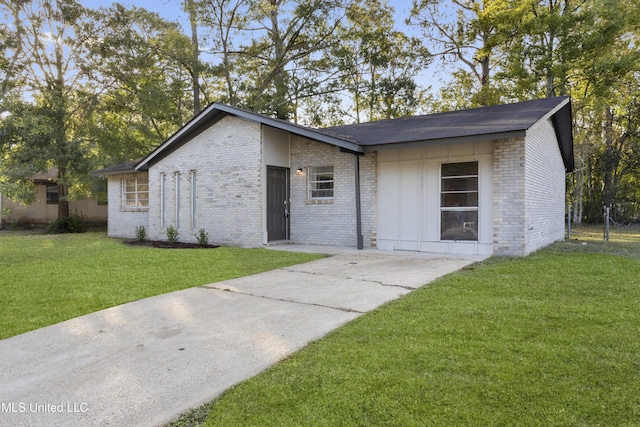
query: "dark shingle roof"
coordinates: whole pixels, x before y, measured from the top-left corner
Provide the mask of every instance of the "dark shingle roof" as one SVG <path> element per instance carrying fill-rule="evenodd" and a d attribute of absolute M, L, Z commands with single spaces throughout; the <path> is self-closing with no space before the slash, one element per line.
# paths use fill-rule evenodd
<path fill-rule="evenodd" d="M 144 158 L 140 161 L 117 165 L 93 172 L 97 175 L 106 175 L 144 170 L 157 161 L 177 149 L 197 135 L 227 115 L 233 115 L 338 147 L 348 152 L 362 153 L 397 144 L 412 144 L 453 143 L 465 141 L 475 141 L 525 136 L 528 129 L 544 118 L 550 119 L 555 128 L 562 157 L 567 171 L 573 171 L 573 143 L 570 101 L 568 97 L 559 97 L 435 114 L 417 116 L 319 129 L 310 128 L 226 105 L 214 103 L 209 106 Z"/>
<path fill-rule="evenodd" d="M 135 166 L 138 164 L 139 160 L 129 162 L 115 165 L 91 172 L 92 175 L 104 175 L 121 174 L 131 172 L 135 172 Z"/>
<path fill-rule="evenodd" d="M 337 137 L 349 139 L 361 145 L 372 146 L 420 141 L 442 140 L 472 136 L 500 134 L 527 130 L 556 107 L 568 98 L 547 98 L 539 100 L 493 106 L 435 114 L 416 116 L 349 125 L 321 129 L 320 132 Z"/>

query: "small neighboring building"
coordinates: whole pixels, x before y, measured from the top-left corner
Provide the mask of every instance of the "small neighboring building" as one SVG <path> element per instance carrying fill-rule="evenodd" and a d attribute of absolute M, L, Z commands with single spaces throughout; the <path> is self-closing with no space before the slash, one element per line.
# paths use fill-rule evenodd
<path fill-rule="evenodd" d="M 204 227 L 213 243 L 227 245 L 253 247 L 283 242 L 365 248 L 435 252 L 448 254 L 523 255 L 564 238 L 565 173 L 573 170 L 573 145 L 570 98 L 561 97 L 460 111 L 320 129 L 305 127 L 219 103 L 208 107 L 142 160 L 93 172 L 108 177 L 109 210 L 108 232 L 109 236 L 134 238 L 136 226 L 145 226 L 151 239 L 164 239 L 169 225 L 178 229 L 182 241 L 195 241 L 196 232 Z"/>
<path fill-rule="evenodd" d="M 58 187 L 56 182 L 57 174 L 57 168 L 52 168 L 48 172 L 36 174 L 33 178 L 36 189 L 36 201 L 28 206 L 11 200 L 0 193 L 0 211 L 10 213 L 1 216 L 1 226 L 15 223 L 26 225 L 45 225 L 58 218 L 58 204 L 59 200 Z M 69 207 L 70 213 L 76 213 L 84 215 L 87 222 L 93 224 L 106 224 L 108 215 L 106 200 L 102 201 L 95 199 L 69 200 Z"/>

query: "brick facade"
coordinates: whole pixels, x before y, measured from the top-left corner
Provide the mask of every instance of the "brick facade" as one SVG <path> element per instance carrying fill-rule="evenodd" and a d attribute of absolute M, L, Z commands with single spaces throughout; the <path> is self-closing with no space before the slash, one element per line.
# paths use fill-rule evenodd
<path fill-rule="evenodd" d="M 150 191 L 149 234 L 151 239 L 166 240 L 166 228 L 171 224 L 179 230 L 179 241 L 196 242 L 195 234 L 203 227 L 208 234 L 210 243 L 235 246 L 254 247 L 262 244 L 262 221 L 261 206 L 262 194 L 261 171 L 261 124 L 227 116 L 151 167 L 149 171 Z M 194 200 L 195 201 L 195 222 L 192 214 Z M 160 190 L 164 174 L 164 192 Z M 194 175 L 196 189 L 194 198 L 193 183 Z M 179 203 L 176 211 L 176 198 Z"/>
<path fill-rule="evenodd" d="M 247 247 L 257 247 L 266 244 L 265 197 L 264 173 L 266 164 L 263 124 L 253 121 L 228 115 L 160 159 L 149 170 L 149 211 L 124 211 L 121 207 L 121 178 L 141 176 L 147 172 L 109 176 L 109 236 L 135 237 L 135 227 L 145 226 L 151 239 L 166 240 L 166 228 L 171 224 L 178 229 L 181 241 L 195 242 L 198 229 L 205 229 L 211 243 Z M 529 129 L 525 138 L 494 140 L 491 150 L 482 151 L 481 167 L 488 167 L 481 175 L 489 178 L 486 183 L 491 191 L 488 207 L 481 208 L 483 212 L 492 212 L 492 226 L 487 222 L 487 249 L 497 255 L 525 255 L 564 237 L 564 222 L 565 172 L 554 129 L 549 121 L 544 120 Z M 357 247 L 356 222 L 354 154 L 342 152 L 334 146 L 293 134 L 273 132 L 267 133 L 281 142 L 275 143 L 283 152 L 278 154 L 290 169 L 290 241 L 294 243 Z M 378 153 L 372 152 L 360 157 L 362 233 L 365 248 L 377 247 L 378 207 Z M 310 200 L 308 196 L 308 169 L 316 166 L 334 166 L 334 198 L 327 200 Z M 477 152 L 462 153 L 460 143 L 431 150 L 449 150 L 460 158 L 476 158 Z M 434 162 L 435 179 L 432 193 L 438 198 L 437 162 Z M 424 201 L 423 206 L 440 206 L 437 199 L 432 202 Z M 302 169 L 303 173 L 298 176 L 296 169 Z"/>
<path fill-rule="evenodd" d="M 542 247 L 562 239 L 564 235 L 565 173 L 553 127 L 548 120 L 539 123 L 528 131 L 526 138 L 497 140 L 494 145 L 494 195 L 494 255 L 526 255 Z"/>
<path fill-rule="evenodd" d="M 301 137 L 293 137 L 291 145 L 291 164 L 294 171 L 301 167 L 305 173 L 301 175 L 292 174 L 290 191 L 291 207 L 291 239 L 294 243 L 327 245 L 349 247 L 357 247 L 356 229 L 355 178 L 354 169 L 355 163 L 353 154 L 341 152 L 334 147 Z M 375 246 L 376 195 L 376 156 L 374 152 L 360 157 L 362 231 L 365 248 Z M 330 200 L 313 201 L 307 198 L 308 167 L 334 166 L 334 197 Z"/>
<path fill-rule="evenodd" d="M 528 254 L 540 248 L 564 239 L 565 227 L 565 194 L 566 190 L 565 169 L 559 150 L 552 124 L 547 120 L 540 123 L 528 130 L 525 147 L 525 191 L 526 195 L 525 204 L 525 249 L 524 254 Z"/>
<path fill-rule="evenodd" d="M 148 178 L 148 172 L 140 172 L 137 173 L 113 175 L 108 177 L 108 236 L 112 237 L 129 238 L 134 238 L 136 235 L 136 227 L 144 227 L 147 231 L 149 228 L 149 214 L 148 209 L 128 210 L 122 208 L 121 193 L 121 183 L 123 179 L 132 178 Z"/>

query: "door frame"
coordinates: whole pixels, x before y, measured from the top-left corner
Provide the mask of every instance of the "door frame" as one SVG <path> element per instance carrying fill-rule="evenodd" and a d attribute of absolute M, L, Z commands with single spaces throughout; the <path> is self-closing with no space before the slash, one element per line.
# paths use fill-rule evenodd
<path fill-rule="evenodd" d="M 285 172 L 285 202 L 283 206 L 283 215 L 285 219 L 285 237 L 284 241 L 290 241 L 290 204 L 291 206 L 290 197 L 290 168 L 285 167 L 266 165 L 266 170 L 267 190 L 265 195 L 267 206 L 266 204 L 267 216 L 269 211 L 269 200 L 268 196 L 269 180 L 269 170 L 277 170 Z M 269 221 L 267 220 L 266 228 L 267 236 L 267 242 L 281 241 L 284 239 L 272 239 L 269 234 Z"/>

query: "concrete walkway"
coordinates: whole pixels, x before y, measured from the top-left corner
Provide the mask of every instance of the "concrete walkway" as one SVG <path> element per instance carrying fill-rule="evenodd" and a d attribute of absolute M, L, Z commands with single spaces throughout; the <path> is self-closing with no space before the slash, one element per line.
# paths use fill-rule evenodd
<path fill-rule="evenodd" d="M 257 374 L 303 346 L 364 313 L 401 296 L 437 278 L 481 259 L 477 257 L 458 258 L 412 253 L 395 253 L 375 251 L 339 251 L 338 255 L 308 263 L 150 298 L 115 307 L 0 341 L 0 426 L 148 426 L 161 425 L 179 416 L 184 411 L 210 401 L 232 385 Z M 288 245 L 273 249 L 325 252 L 330 248 L 310 248 Z"/>

